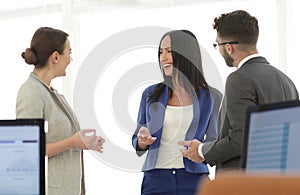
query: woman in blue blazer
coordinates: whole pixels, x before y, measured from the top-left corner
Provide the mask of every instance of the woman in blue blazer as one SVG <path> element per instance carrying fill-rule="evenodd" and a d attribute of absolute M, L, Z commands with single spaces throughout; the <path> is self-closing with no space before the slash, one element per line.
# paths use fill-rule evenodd
<path fill-rule="evenodd" d="M 142 195 L 155 194 L 183 194 L 185 195 L 194 194 L 201 180 L 208 177 L 209 171 L 205 162 L 201 163 L 195 163 L 182 156 L 181 151 L 185 148 L 180 148 L 177 142 L 180 140 L 191 140 L 195 138 L 204 142 L 217 139 L 217 116 L 222 96 L 220 92 L 208 85 L 202 73 L 202 65 L 200 49 L 198 42 L 194 34 L 187 30 L 175 30 L 167 33 L 163 36 L 160 42 L 158 55 L 160 68 L 164 78 L 164 82 L 150 86 L 143 92 L 140 105 L 137 122 L 137 127 L 132 139 L 132 143 L 139 157 L 148 151 L 142 170 L 144 175 L 141 192 Z"/>

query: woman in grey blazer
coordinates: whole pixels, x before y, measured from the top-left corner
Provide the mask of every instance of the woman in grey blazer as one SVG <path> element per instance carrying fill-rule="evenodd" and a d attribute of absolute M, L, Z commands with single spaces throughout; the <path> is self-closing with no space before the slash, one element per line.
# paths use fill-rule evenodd
<path fill-rule="evenodd" d="M 83 168 L 82 150 L 90 149 L 102 152 L 102 146 L 104 139 L 96 134 L 95 129 L 89 129 L 81 130 L 77 119 L 74 113 L 63 96 L 50 86 L 52 79 L 57 77 L 66 75 L 65 70 L 72 59 L 70 55 L 71 53 L 70 43 L 68 39 L 68 34 L 60 30 L 47 27 L 41 27 L 34 33 L 31 43 L 31 47 L 26 49 L 22 56 L 27 64 L 32 64 L 35 66 L 33 71 L 25 83 L 21 87 L 18 93 L 16 105 L 16 118 L 42 118 L 48 122 L 48 131 L 46 135 L 46 154 L 49 158 L 48 163 L 48 176 L 47 181 L 48 185 L 47 190 L 49 195 L 72 195 L 85 194 Z"/>

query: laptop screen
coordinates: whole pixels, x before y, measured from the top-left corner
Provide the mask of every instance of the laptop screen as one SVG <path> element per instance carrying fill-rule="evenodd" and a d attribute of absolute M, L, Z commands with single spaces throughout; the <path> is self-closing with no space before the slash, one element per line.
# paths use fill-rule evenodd
<path fill-rule="evenodd" d="M 1 195 L 13 195 L 17 194 L 22 195 L 36 195 L 45 194 L 45 142 L 44 121 L 41 119 L 19 119 L 15 120 L 0 120 L 0 192 Z"/>
<path fill-rule="evenodd" d="M 300 101 L 290 101 L 284 102 L 250 107 L 247 112 L 246 125 L 244 137 L 244 144 L 242 156 L 242 168 L 246 168 L 246 172 L 270 172 L 283 173 L 287 172 L 300 173 L 300 156 L 298 151 L 300 147 Z"/>

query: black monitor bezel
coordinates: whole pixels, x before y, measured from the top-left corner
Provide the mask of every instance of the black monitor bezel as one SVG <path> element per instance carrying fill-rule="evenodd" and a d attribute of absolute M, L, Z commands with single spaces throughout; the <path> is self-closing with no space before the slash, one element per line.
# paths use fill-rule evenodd
<path fill-rule="evenodd" d="M 246 119 L 244 133 L 243 140 L 243 144 L 241 158 L 241 168 L 245 170 L 246 170 L 247 164 L 248 143 L 249 139 L 249 130 L 252 113 L 256 113 L 268 111 L 283 109 L 294 107 L 299 107 L 300 105 L 300 101 L 298 100 L 292 100 L 290 101 L 280 102 L 265 104 L 257 105 L 248 107 L 247 111 L 246 112 Z"/>
<path fill-rule="evenodd" d="M 46 183 L 45 162 L 46 148 L 46 144 L 45 125 L 45 120 L 43 119 L 39 119 L 35 118 L 37 119 L 14 119 L 0 120 L 0 126 L 29 126 L 27 125 L 39 126 L 39 131 L 40 129 L 39 136 L 40 142 L 39 146 L 40 158 L 40 171 L 39 182 L 40 180 L 39 187 L 39 194 L 41 195 L 45 195 L 46 193 Z"/>

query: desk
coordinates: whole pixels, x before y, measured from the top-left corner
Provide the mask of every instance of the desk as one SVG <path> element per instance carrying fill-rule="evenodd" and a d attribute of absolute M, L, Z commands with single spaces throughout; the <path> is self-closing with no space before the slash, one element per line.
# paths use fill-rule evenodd
<path fill-rule="evenodd" d="M 223 174 L 221 173 L 217 175 L 215 180 L 210 181 L 206 181 L 202 183 L 201 187 L 198 191 L 197 195 L 300 195 L 300 175 L 274 174 L 255 174 L 233 173 L 227 173 Z"/>

